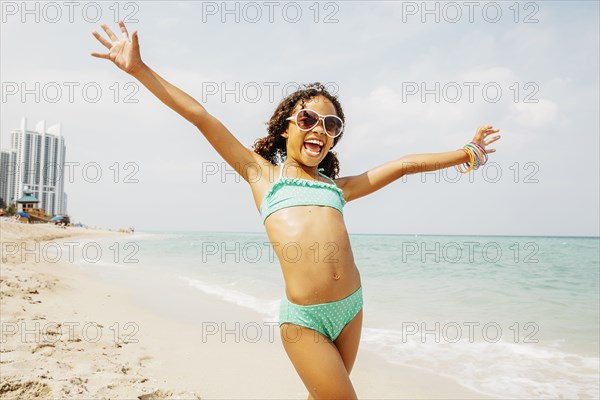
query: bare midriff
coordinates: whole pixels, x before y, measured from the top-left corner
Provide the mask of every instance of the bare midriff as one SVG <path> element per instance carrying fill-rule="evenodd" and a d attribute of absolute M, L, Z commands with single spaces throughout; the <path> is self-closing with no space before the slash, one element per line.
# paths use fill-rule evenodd
<path fill-rule="evenodd" d="M 265 221 L 265 227 L 272 246 L 281 266 L 286 287 L 286 295 L 293 304 L 308 305 L 336 301 L 347 297 L 361 286 L 360 274 L 354 260 L 348 233 L 341 212 L 331 207 L 309 205 L 289 207 L 273 212 Z"/>

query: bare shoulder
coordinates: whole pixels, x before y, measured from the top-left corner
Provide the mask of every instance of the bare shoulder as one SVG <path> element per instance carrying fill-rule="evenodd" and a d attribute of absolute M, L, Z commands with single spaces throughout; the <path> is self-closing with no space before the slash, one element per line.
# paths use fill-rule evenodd
<path fill-rule="evenodd" d="M 254 158 L 254 162 L 245 167 L 248 168 L 248 180 L 255 202 L 257 209 L 259 209 L 263 199 L 274 184 L 278 177 L 280 167 L 272 164 L 272 163 L 256 153 L 252 152 L 255 154 Z"/>

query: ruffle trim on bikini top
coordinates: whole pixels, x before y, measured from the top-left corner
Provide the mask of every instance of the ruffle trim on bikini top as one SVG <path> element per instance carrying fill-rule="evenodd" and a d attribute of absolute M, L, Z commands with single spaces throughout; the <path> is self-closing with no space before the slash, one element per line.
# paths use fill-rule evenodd
<path fill-rule="evenodd" d="M 297 186 L 303 186 L 325 188 L 335 191 L 339 194 L 343 205 L 347 203 L 343 196 L 343 191 L 333 183 L 332 184 L 326 183 L 322 181 L 310 180 L 299 178 L 291 178 L 282 176 L 271 188 L 265 196 L 262 203 L 264 204 L 266 199 L 274 192 L 283 186 L 290 184 Z M 318 171 L 322 172 L 324 169 L 319 167 Z"/>

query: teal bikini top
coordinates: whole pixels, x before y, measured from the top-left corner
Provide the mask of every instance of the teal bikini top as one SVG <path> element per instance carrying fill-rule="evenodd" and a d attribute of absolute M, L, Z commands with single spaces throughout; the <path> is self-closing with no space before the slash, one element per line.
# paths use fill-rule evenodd
<path fill-rule="evenodd" d="M 318 173 L 322 176 L 332 181 L 333 185 L 321 181 L 283 177 L 284 166 L 282 165 L 280 169 L 280 173 L 279 178 L 271 188 L 262 202 L 260 209 L 260 213 L 263 219 L 263 223 L 270 214 L 281 209 L 289 207 L 306 205 L 325 206 L 335 208 L 343 214 L 343 207 L 346 203 L 341 189 L 336 186 L 334 181 L 326 175 L 322 174 L 323 168 L 318 168 Z"/>

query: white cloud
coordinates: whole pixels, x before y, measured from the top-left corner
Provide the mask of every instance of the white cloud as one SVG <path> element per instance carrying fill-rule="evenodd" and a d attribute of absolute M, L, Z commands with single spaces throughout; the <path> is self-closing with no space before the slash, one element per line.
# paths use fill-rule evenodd
<path fill-rule="evenodd" d="M 559 109 L 557 104 L 550 100 L 541 99 L 538 103 L 515 103 L 511 105 L 511 110 L 512 114 L 509 118 L 509 120 L 513 120 L 521 126 L 525 128 L 536 129 L 540 129 L 549 128 L 556 124 L 559 117 Z"/>

